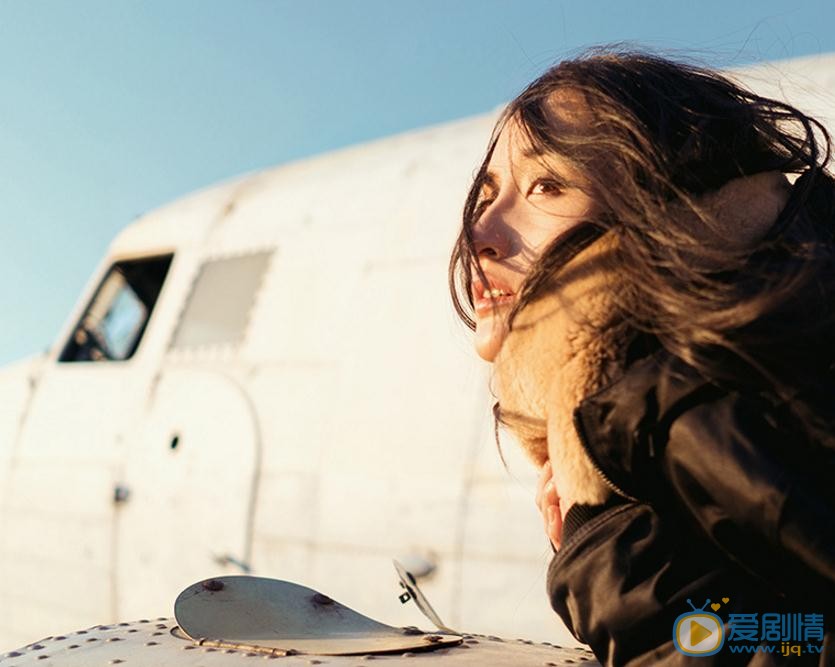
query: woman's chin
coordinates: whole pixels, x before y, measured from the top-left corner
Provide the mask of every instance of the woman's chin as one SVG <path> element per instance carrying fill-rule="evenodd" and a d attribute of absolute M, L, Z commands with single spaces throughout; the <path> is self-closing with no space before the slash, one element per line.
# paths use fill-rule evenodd
<path fill-rule="evenodd" d="M 476 317 L 476 326 L 474 340 L 474 344 L 477 354 L 484 360 L 492 363 L 495 359 L 503 342 L 505 335 L 505 327 L 503 323 L 493 316 Z"/>

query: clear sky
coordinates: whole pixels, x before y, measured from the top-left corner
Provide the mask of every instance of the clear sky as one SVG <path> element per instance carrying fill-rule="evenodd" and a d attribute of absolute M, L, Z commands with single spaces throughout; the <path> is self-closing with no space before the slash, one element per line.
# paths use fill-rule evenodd
<path fill-rule="evenodd" d="M 48 347 L 113 236 L 138 215 L 190 191 L 245 172 L 416 127 L 487 111 L 510 98 L 549 64 L 588 45 L 627 40 L 656 49 L 672 49 L 714 65 L 727 66 L 835 51 L 835 1 L 626 0 L 569 2 L 558 0 L 0 0 L 0 257 L 4 266 L 0 286 L 0 364 Z"/>

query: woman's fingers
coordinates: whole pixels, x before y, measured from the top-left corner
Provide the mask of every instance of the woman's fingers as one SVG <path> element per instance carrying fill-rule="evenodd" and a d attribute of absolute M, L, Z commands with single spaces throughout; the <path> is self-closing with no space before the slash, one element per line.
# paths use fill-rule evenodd
<path fill-rule="evenodd" d="M 549 506 L 558 505 L 559 501 L 559 497 L 553 480 L 549 480 L 544 487 L 542 502 L 545 507 Z"/>
<path fill-rule="evenodd" d="M 547 483 L 552 477 L 552 470 L 550 461 L 547 461 L 543 466 L 541 470 L 537 485 L 537 491 L 535 501 L 538 507 L 542 508 L 542 501 L 544 488 Z"/>
<path fill-rule="evenodd" d="M 559 548 L 559 543 L 562 526 L 562 515 L 560 509 L 560 500 L 552 476 L 552 468 L 549 460 L 543 467 L 537 484 L 536 503 L 543 518 L 544 529 L 555 548 Z"/>
<path fill-rule="evenodd" d="M 547 509 L 547 514 L 546 533 L 551 542 L 557 550 L 560 548 L 560 544 L 562 525 L 562 518 L 559 506 L 557 505 L 550 505 Z"/>

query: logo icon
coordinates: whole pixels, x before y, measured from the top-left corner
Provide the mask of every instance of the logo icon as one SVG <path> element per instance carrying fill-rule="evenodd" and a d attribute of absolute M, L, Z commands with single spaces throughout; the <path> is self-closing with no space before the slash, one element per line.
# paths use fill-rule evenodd
<path fill-rule="evenodd" d="M 686 655 L 696 657 L 710 656 L 721 650 L 725 642 L 724 624 L 720 617 L 713 613 L 703 610 L 712 602 L 709 598 L 701 608 L 696 608 L 689 598 L 688 603 L 691 607 L 692 611 L 682 614 L 675 620 L 673 628 L 673 639 L 675 647 L 678 651 Z"/>

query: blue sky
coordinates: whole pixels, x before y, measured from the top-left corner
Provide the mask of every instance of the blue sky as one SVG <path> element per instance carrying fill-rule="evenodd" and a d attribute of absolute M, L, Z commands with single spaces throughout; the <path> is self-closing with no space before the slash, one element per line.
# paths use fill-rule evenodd
<path fill-rule="evenodd" d="M 416 127 L 487 111 L 510 98 L 549 64 L 590 45 L 624 40 L 698 57 L 711 65 L 726 66 L 835 51 L 835 2 L 727 2 L 620 1 L 310 0 L 0 0 L 0 200 L 3 204 L 0 243 L 4 279 L 0 283 L 0 364 L 48 347 L 114 234 L 138 215 L 190 191 L 234 175 Z"/>

